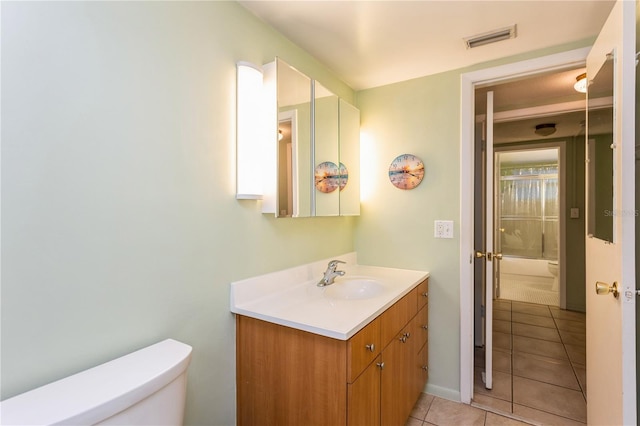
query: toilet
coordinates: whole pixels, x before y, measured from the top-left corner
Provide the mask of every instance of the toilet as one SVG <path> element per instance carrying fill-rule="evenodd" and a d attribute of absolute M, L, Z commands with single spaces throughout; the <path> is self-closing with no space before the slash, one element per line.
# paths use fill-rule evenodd
<path fill-rule="evenodd" d="M 186 374 L 191 358 L 192 347 L 172 339 L 168 339 L 95 367 L 0 402 L 0 414 L 3 425 L 164 425 L 178 426 L 183 424 L 186 389 Z"/>
<path fill-rule="evenodd" d="M 551 290 L 554 291 L 558 291 L 559 287 L 558 270 L 558 261 L 549 261 L 548 264 L 548 269 L 551 274 L 553 277 L 553 281 Z"/>

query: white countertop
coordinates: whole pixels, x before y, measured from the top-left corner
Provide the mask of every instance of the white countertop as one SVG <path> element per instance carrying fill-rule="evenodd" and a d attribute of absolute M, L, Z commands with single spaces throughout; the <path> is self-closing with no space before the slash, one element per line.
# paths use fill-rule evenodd
<path fill-rule="evenodd" d="M 341 340 L 347 340 L 430 275 L 428 272 L 371 266 L 357 265 L 355 252 L 344 255 L 232 283 L 231 288 L 231 312 Z M 334 295 L 346 287 L 335 287 L 357 279 L 366 280 L 374 280 L 378 291 L 371 297 L 360 299 L 343 299 Z M 333 285 L 318 288 L 317 283 L 322 277 L 328 261 L 333 259 L 339 259 L 348 263 L 339 265 L 338 269 L 346 272 L 344 276 L 336 278 Z"/>

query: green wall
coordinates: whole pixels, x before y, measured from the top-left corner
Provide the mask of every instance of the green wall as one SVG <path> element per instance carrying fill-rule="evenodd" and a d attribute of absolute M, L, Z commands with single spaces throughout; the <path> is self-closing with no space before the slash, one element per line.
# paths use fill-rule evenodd
<path fill-rule="evenodd" d="M 229 282 L 354 250 L 353 218 L 276 219 L 260 213 L 260 201 L 235 201 L 235 62 L 241 60 L 265 64 L 278 55 L 352 103 L 354 92 L 314 59 L 233 2 L 2 2 L 2 162 L 1 201 L 2 239 L 1 358 L 3 399 L 90 367 L 171 336 L 194 347 L 189 374 L 186 423 L 196 425 L 231 425 L 235 423 L 235 325 L 229 309 Z"/>

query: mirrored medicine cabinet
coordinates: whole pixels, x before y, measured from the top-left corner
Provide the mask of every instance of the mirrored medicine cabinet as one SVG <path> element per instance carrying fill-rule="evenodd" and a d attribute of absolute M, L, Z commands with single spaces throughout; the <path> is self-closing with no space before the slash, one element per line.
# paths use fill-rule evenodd
<path fill-rule="evenodd" d="M 277 128 L 273 137 L 277 148 L 275 174 L 276 181 L 274 199 L 263 202 L 263 213 L 275 213 L 276 217 L 344 216 L 360 214 L 359 145 L 360 117 L 359 110 L 323 86 L 277 57 L 275 62 L 265 65 L 265 78 L 274 81 L 277 107 Z"/>
<path fill-rule="evenodd" d="M 614 176 L 615 160 L 614 151 L 615 147 L 613 98 L 614 94 L 614 69 L 615 55 L 612 51 L 606 57 L 594 77 L 590 78 L 587 94 L 588 180 L 588 235 L 609 242 L 614 242 Z"/>

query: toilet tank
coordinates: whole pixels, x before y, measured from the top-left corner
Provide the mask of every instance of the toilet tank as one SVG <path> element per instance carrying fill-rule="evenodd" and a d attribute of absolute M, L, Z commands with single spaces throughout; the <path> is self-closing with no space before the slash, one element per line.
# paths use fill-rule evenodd
<path fill-rule="evenodd" d="M 0 425 L 182 425 L 183 421 L 186 390 L 186 373 L 191 357 L 192 347 L 172 339 L 168 339 L 95 367 L 0 402 Z"/>

